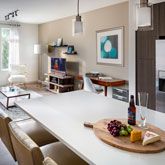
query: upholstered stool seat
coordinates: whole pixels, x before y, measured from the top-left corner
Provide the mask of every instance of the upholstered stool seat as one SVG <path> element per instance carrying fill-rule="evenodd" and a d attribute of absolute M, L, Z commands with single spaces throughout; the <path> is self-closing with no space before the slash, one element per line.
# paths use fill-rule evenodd
<path fill-rule="evenodd" d="M 62 165 L 82 165 L 87 164 L 82 160 L 74 153 L 68 148 L 60 142 L 56 142 L 56 143 L 47 144 L 47 145 L 40 147 L 42 154 L 43 152 L 44 157 L 49 157 L 56 161 L 57 164 Z"/>
<path fill-rule="evenodd" d="M 58 141 L 57 139 L 42 127 L 39 123 L 32 119 L 26 119 L 28 120 L 24 120 L 18 121 L 16 122 L 21 129 L 27 134 L 28 134 L 30 138 L 32 138 L 35 143 L 39 146 L 41 146 L 54 142 Z"/>
<path fill-rule="evenodd" d="M 27 119 L 25 120 L 17 121 L 18 126 L 28 134 L 34 141 L 38 146 L 46 145 L 46 144 L 58 141 L 57 139 L 48 132 L 42 127 L 41 127 L 39 123 L 38 123 L 32 119 Z M 11 154 L 13 157 L 15 161 L 16 159 L 15 152 L 14 152 L 9 131 L 8 123 L 12 121 L 4 111 L 0 109 L 0 136 L 3 143 L 4 143 L 8 150 Z"/>
<path fill-rule="evenodd" d="M 65 146 L 60 142 L 51 143 L 51 144 L 40 147 L 17 125 L 16 122 L 10 122 L 9 125 L 12 143 L 13 145 L 17 160 L 19 165 L 43 165 L 44 157 L 47 156 L 51 158 L 55 161 L 60 165 L 86 165 L 87 163 L 80 158 Z"/>
<path fill-rule="evenodd" d="M 43 162 L 44 165 L 56 165 L 58 164 L 51 159 L 52 158 L 46 157 Z"/>

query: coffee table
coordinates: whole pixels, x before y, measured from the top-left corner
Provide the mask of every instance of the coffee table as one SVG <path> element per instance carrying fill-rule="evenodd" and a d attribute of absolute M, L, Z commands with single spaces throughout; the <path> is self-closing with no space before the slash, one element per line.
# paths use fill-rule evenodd
<path fill-rule="evenodd" d="M 24 96 L 28 96 L 28 99 L 30 99 L 30 93 L 27 91 L 16 86 L 11 86 L 13 87 L 6 86 L 8 87 L 1 87 L 0 89 L 0 93 L 1 93 L 7 98 L 4 100 L 5 99 L 1 100 L 0 101 L 0 102 L 4 107 L 8 109 L 9 108 L 15 106 L 15 105 L 10 103 L 9 101 L 10 99 Z"/>

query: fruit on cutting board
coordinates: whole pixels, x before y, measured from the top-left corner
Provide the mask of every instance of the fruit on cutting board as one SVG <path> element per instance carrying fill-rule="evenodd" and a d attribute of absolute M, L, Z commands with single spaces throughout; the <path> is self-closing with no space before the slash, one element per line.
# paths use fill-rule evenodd
<path fill-rule="evenodd" d="M 108 123 L 108 127 L 107 128 L 111 135 L 115 136 L 113 137 L 120 136 L 126 136 L 130 134 L 133 129 L 132 128 L 130 125 L 126 125 L 121 122 L 117 120 L 113 120 Z"/>
<path fill-rule="evenodd" d="M 142 138 L 142 131 L 138 130 L 135 130 L 131 131 L 130 141 L 133 142 L 140 141 Z"/>
<path fill-rule="evenodd" d="M 127 127 L 128 134 L 129 132 L 130 134 L 132 130 L 133 130 L 131 126 L 129 124 Z"/>
<path fill-rule="evenodd" d="M 147 131 L 146 132 L 144 135 L 144 138 L 142 144 L 144 146 L 148 144 L 156 142 L 160 140 L 161 138 L 159 137 L 161 136 L 153 132 Z"/>
<path fill-rule="evenodd" d="M 122 122 L 121 124 L 121 122 L 116 120 L 113 120 L 108 123 L 108 127 L 107 128 L 111 135 L 113 135 L 115 137 L 121 135 L 119 134 L 121 127 Z"/>

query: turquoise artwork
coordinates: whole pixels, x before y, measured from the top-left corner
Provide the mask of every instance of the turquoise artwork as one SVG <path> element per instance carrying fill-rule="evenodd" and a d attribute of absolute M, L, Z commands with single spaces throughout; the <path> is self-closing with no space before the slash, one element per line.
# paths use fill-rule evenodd
<path fill-rule="evenodd" d="M 100 46 L 101 58 L 106 59 L 118 59 L 118 35 L 113 35 L 109 36 L 102 36 L 100 39 Z"/>

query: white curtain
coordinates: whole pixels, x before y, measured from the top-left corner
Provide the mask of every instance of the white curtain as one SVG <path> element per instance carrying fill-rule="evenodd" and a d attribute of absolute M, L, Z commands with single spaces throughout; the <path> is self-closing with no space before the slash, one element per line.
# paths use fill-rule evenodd
<path fill-rule="evenodd" d="M 9 44 L 9 66 L 12 64 L 19 64 L 19 29 L 17 27 L 13 27 L 10 29 Z"/>

